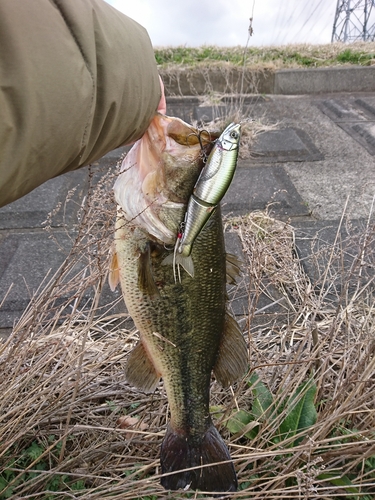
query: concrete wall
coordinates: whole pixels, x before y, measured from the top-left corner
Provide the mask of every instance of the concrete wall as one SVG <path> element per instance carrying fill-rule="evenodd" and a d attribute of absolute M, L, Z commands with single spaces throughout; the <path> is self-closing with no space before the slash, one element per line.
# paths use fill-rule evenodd
<path fill-rule="evenodd" d="M 217 67 L 190 69 L 183 68 L 171 71 L 162 69 L 160 73 L 165 84 L 167 96 L 182 95 L 202 95 L 209 96 L 214 93 L 231 94 L 241 93 L 246 94 L 274 94 L 293 95 L 341 92 L 368 92 L 375 91 L 375 66 L 366 67 L 360 66 L 302 69 L 290 69 L 274 71 L 268 69 L 264 70 L 247 70 L 243 72 L 242 68 L 233 68 L 233 66 L 224 66 L 218 65 Z"/>

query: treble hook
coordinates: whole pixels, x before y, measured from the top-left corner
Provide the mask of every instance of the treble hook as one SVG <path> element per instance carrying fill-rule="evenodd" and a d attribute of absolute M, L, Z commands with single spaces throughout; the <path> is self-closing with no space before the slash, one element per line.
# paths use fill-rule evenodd
<path fill-rule="evenodd" d="M 185 221 L 182 221 L 179 225 L 179 226 L 176 243 L 175 244 L 173 255 L 173 271 L 175 283 L 177 283 L 177 275 L 179 283 L 181 283 L 181 278 L 180 265 L 177 261 L 177 255 L 179 246 L 184 234 L 185 225 Z M 177 268 L 177 272 L 176 274 L 176 270 Z"/>
<path fill-rule="evenodd" d="M 187 135 L 186 139 L 186 143 L 188 146 L 188 139 L 190 136 L 194 136 L 198 139 L 200 146 L 203 158 L 203 162 L 206 163 L 208 156 L 204 150 L 204 146 L 202 141 L 202 137 L 201 137 L 203 133 L 207 134 L 208 138 L 207 140 L 206 138 L 206 142 L 215 142 L 211 140 L 211 135 L 209 131 L 205 129 L 201 129 L 198 133 L 193 132 Z"/>
<path fill-rule="evenodd" d="M 202 141 L 202 137 L 201 137 L 203 133 L 206 133 L 209 139 L 207 142 L 212 142 L 210 132 L 205 129 L 201 129 L 197 135 L 198 140 L 201 148 L 203 158 L 203 162 L 206 163 L 208 156 L 205 151 L 204 148 Z"/>

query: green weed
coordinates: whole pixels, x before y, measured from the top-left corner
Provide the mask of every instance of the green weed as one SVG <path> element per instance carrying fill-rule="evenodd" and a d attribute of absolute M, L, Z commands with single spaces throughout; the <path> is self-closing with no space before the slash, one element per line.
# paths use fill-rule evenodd
<path fill-rule="evenodd" d="M 38 440 L 33 440 L 30 445 L 21 450 L 14 445 L 8 452 L 6 457 L 7 461 L 0 475 L 0 500 L 4 500 L 12 497 L 16 492 L 17 488 L 26 484 L 37 478 L 45 471 L 52 469 L 57 463 L 57 457 L 61 447 L 61 442 L 57 442 L 55 446 L 56 454 L 49 454 L 47 459 L 45 452 L 47 447 Z M 77 491 L 85 488 L 85 484 L 83 480 L 73 481 L 65 474 L 51 475 L 45 483 L 45 489 L 52 492 L 63 491 L 69 489 Z M 52 435 L 47 438 L 49 444 L 54 442 L 56 436 Z M 52 496 L 45 499 L 54 498 Z M 52 459 L 55 455 L 55 460 Z"/>
<path fill-rule="evenodd" d="M 255 372 L 246 383 L 252 389 L 253 397 L 251 408 L 241 409 L 234 412 L 224 424 L 231 434 L 254 441 L 261 431 L 262 425 L 274 430 L 268 441 L 268 446 L 279 446 L 284 450 L 290 448 L 293 454 L 293 448 L 299 445 L 307 435 L 309 430 L 316 423 L 318 414 L 314 400 L 317 392 L 316 384 L 310 379 L 298 386 L 293 393 L 285 397 L 282 392 L 276 397 L 260 379 Z M 330 484 L 345 492 L 345 496 L 337 498 L 345 498 L 349 500 L 370 500 L 374 497 L 353 483 L 360 473 L 375 484 L 375 454 L 359 463 L 356 471 L 346 474 L 342 473 L 346 461 L 344 457 L 340 469 L 322 472 L 313 465 L 306 464 L 306 469 L 315 468 L 316 479 Z M 337 426 L 331 434 L 332 442 L 344 444 L 345 442 L 362 441 L 361 433 L 355 429 L 348 429 L 343 422 L 343 426 Z M 297 485 L 297 479 L 288 478 L 286 482 L 287 486 Z M 214 407 L 214 413 L 218 416 L 223 415 L 223 408 Z M 246 489 L 251 482 L 244 482 L 240 484 L 239 489 Z M 280 458 L 276 456 L 275 461 L 284 460 L 289 456 L 284 453 Z M 253 475 L 251 479 L 263 480 L 259 475 Z M 250 471 L 253 466 L 249 466 Z"/>
<path fill-rule="evenodd" d="M 343 63 L 347 63 L 359 65 L 369 65 L 374 60 L 375 56 L 374 54 L 367 53 L 363 52 L 356 52 L 348 48 L 339 54 L 338 54 L 337 58 L 338 62 Z"/>
<path fill-rule="evenodd" d="M 318 479 L 328 482 L 339 488 L 344 489 L 347 494 L 346 498 L 349 500 L 372 500 L 375 492 L 375 454 L 359 462 L 355 470 L 343 475 L 342 472 L 349 461 L 347 457 L 343 456 L 339 469 L 325 472 L 319 475 Z M 360 431 L 354 428 L 350 429 L 346 427 L 347 423 L 343 421 L 341 425 L 336 426 L 330 437 L 335 444 L 345 444 L 349 442 L 358 442 L 360 447 L 360 442 L 364 439 Z M 357 486 L 353 483 L 360 474 L 368 479 L 367 481 L 372 482 L 374 486 L 371 491 L 371 495 L 366 495 L 367 491 Z M 375 436 L 375 432 L 372 434 Z"/>
<path fill-rule="evenodd" d="M 155 48 L 154 52 L 157 64 L 162 67 L 177 65 L 193 66 L 205 64 L 229 63 L 236 66 L 246 65 L 248 67 L 274 64 L 278 67 L 318 67 L 342 64 L 369 65 L 375 60 L 375 43 L 366 42 L 365 44 L 352 44 L 350 49 L 343 44 L 317 45 L 294 45 L 262 47 L 247 47 L 246 52 L 246 60 L 244 60 L 245 47 L 223 47 L 211 46 L 191 47 L 181 46 L 175 47 Z"/>
<path fill-rule="evenodd" d="M 278 404 L 276 399 L 263 382 L 259 378 L 255 372 L 249 379 L 248 384 L 252 389 L 254 397 L 251 409 L 242 409 L 233 413 L 225 424 L 231 434 L 241 434 L 250 439 L 254 439 L 257 435 L 259 431 L 261 423 L 266 421 L 279 421 L 274 433 L 269 442 L 275 444 L 284 442 L 288 438 L 288 444 L 283 443 L 283 446 L 291 447 L 296 446 L 302 441 L 305 436 L 308 429 L 315 424 L 317 417 L 317 412 L 314 403 L 314 399 L 316 392 L 316 384 L 311 380 L 307 381 L 296 388 L 295 392 L 286 398 L 281 398 L 282 403 Z M 296 439 L 291 441 L 290 437 L 296 437 Z"/>
<path fill-rule="evenodd" d="M 213 47 L 211 46 L 203 46 L 198 48 L 182 47 L 170 47 L 163 49 L 155 49 L 155 57 L 157 64 L 162 65 L 174 64 L 181 65 L 193 65 L 204 62 L 229 62 L 238 65 L 243 62 L 243 48 L 241 53 L 241 51 L 237 49 Z"/>

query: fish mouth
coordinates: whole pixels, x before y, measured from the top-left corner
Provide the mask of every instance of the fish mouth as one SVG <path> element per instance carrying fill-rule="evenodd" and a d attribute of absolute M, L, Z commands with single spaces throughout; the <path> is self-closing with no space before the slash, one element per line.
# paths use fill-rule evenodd
<path fill-rule="evenodd" d="M 163 243 L 169 245 L 174 243 L 176 238 L 176 228 L 170 228 L 161 220 L 160 215 L 164 209 L 180 210 L 184 208 L 192 191 L 195 182 L 203 166 L 203 159 L 212 147 L 214 138 L 218 137 L 218 133 L 210 133 L 198 130 L 179 119 L 160 114 L 156 114 L 143 137 L 135 143 L 123 161 L 119 175 L 114 185 L 114 193 L 116 201 L 123 211 L 125 219 L 144 229 L 147 233 Z"/>

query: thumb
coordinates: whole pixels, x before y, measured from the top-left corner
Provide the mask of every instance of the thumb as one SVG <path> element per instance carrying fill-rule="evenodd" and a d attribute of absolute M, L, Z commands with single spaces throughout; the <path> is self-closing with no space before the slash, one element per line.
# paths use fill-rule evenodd
<path fill-rule="evenodd" d="M 159 74 L 160 85 L 161 89 L 161 98 L 158 106 L 157 111 L 162 114 L 166 114 L 166 100 L 164 90 L 164 84 Z"/>

